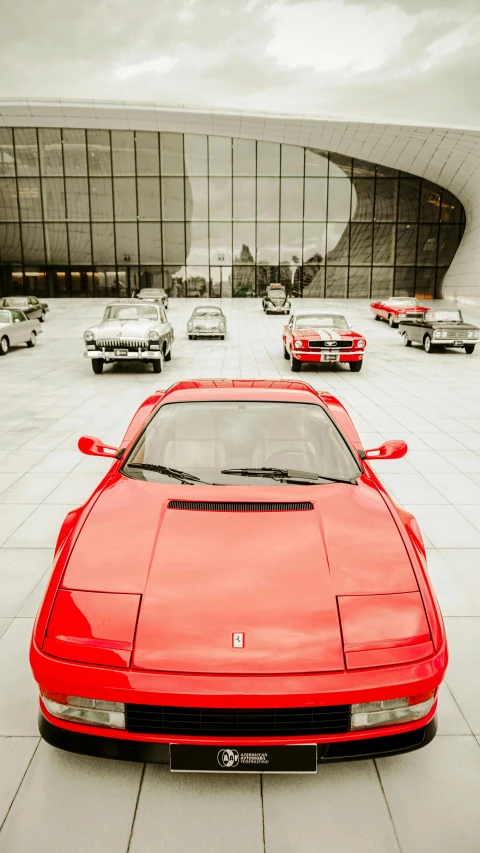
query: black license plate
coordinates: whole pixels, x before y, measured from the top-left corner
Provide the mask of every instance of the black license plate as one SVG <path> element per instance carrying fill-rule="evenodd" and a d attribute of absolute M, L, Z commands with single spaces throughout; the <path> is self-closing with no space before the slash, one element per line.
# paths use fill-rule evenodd
<path fill-rule="evenodd" d="M 244 746 L 240 747 L 194 746 L 179 744 L 170 744 L 170 770 L 176 772 L 264 773 L 317 773 L 317 748 L 315 744 L 280 746 Z"/>
<path fill-rule="evenodd" d="M 453 344 L 453 346 L 458 347 L 463 347 L 464 345 L 463 341 L 455 341 Z"/>
<path fill-rule="evenodd" d="M 339 359 L 339 353 L 335 351 L 336 352 L 332 352 L 322 353 L 321 358 L 322 362 L 337 362 Z"/>
<path fill-rule="evenodd" d="M 128 354 L 128 350 L 126 349 L 118 349 L 118 348 L 114 350 L 114 355 L 117 356 L 127 356 Z"/>

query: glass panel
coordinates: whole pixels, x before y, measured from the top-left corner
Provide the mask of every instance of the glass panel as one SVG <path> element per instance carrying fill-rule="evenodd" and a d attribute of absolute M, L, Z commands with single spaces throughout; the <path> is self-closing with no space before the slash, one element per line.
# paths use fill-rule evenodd
<path fill-rule="evenodd" d="M 370 265 L 372 258 L 372 251 L 373 229 L 372 224 L 351 222 L 350 227 L 350 264 L 355 265 L 366 264 Z"/>
<path fill-rule="evenodd" d="M 257 174 L 261 176 L 279 176 L 280 172 L 280 147 L 279 143 L 267 142 L 258 141 L 257 146 Z"/>
<path fill-rule="evenodd" d="M 114 238 L 113 233 L 113 224 L 92 223 L 93 259 L 95 264 L 115 264 Z"/>
<path fill-rule="evenodd" d="M 160 219 L 160 187 L 158 178 L 142 177 L 137 178 L 138 202 L 138 214 L 140 219 Z"/>
<path fill-rule="evenodd" d="M 238 264 L 247 263 L 255 263 L 255 223 L 234 222 L 233 227 L 233 243 L 234 263 Z"/>
<path fill-rule="evenodd" d="M 39 131 L 40 156 L 41 170 L 43 176 L 55 175 L 59 176 L 63 175 L 63 164 L 61 134 L 60 129 L 46 129 L 40 128 Z"/>
<path fill-rule="evenodd" d="M 440 221 L 442 222 L 459 223 L 462 219 L 462 207 L 458 199 L 447 190 L 443 189 L 442 191 Z"/>
<path fill-rule="evenodd" d="M 26 294 L 31 295 L 43 296 L 47 295 L 46 290 L 47 275 L 45 271 L 38 268 L 39 265 L 35 265 L 32 269 L 25 268 L 25 287 L 24 289 Z"/>
<path fill-rule="evenodd" d="M 135 178 L 114 178 L 115 220 L 129 220 L 136 219 L 137 214 L 136 191 Z"/>
<path fill-rule="evenodd" d="M 21 245 L 19 224 L 0 224 L 0 255 L 3 262 L 7 262 L 22 263 Z"/>
<path fill-rule="evenodd" d="M 185 284 L 186 288 L 186 296 L 195 298 L 208 296 L 209 284 L 209 268 L 204 266 L 188 266 L 187 271 L 186 280 Z"/>
<path fill-rule="evenodd" d="M 232 271 L 230 267 L 222 267 L 212 266 L 210 269 L 210 296 L 215 298 L 219 297 L 228 298 L 232 296 Z"/>
<path fill-rule="evenodd" d="M 381 220 L 386 221 L 395 222 L 397 217 L 398 181 L 394 179 L 384 178 L 377 177 L 375 184 L 375 218 L 377 221 Z M 355 186 L 357 193 L 357 211 L 358 209 L 358 187 L 356 181 Z"/>
<path fill-rule="evenodd" d="M 386 267 L 374 267 L 372 271 L 372 290 L 371 295 L 372 297 L 385 298 L 391 296 L 393 293 L 393 289 L 394 269 Z M 352 295 L 350 286 L 349 291 L 349 295 Z"/>
<path fill-rule="evenodd" d="M 208 172 L 207 136 L 198 134 L 185 134 L 184 140 L 185 150 L 185 171 L 188 176 L 206 176 Z"/>
<path fill-rule="evenodd" d="M 267 220 L 275 220 L 279 218 L 280 203 L 279 192 L 280 186 L 280 182 L 278 178 L 258 178 L 257 183 L 257 217 L 258 221 Z"/>
<path fill-rule="evenodd" d="M 349 285 L 348 294 L 349 298 L 369 297 L 370 293 L 371 275 L 371 267 L 351 267 L 349 271 Z"/>
<path fill-rule="evenodd" d="M 380 224 L 374 223 L 374 241 L 373 264 L 393 264 L 395 257 L 395 226 L 391 224 Z"/>
<path fill-rule="evenodd" d="M 233 218 L 236 220 L 255 220 L 255 178 L 235 178 L 233 180 Z"/>
<path fill-rule="evenodd" d="M 393 178 L 397 179 L 399 174 L 397 169 L 393 169 L 386 166 L 377 164 L 376 167 L 376 173 L 377 177 L 384 177 Z"/>
<path fill-rule="evenodd" d="M 187 205 L 187 219 L 190 218 L 193 220 L 208 220 L 208 183 L 207 178 L 200 177 L 188 178 Z M 189 213 L 188 206 L 189 204 L 191 208 Z"/>
<path fill-rule="evenodd" d="M 418 227 L 417 265 L 436 265 L 438 244 L 439 228 L 438 224 L 420 224 Z"/>
<path fill-rule="evenodd" d="M 238 139 L 233 139 L 233 174 L 236 176 L 255 176 L 256 172 L 256 144 L 254 140 Z"/>
<path fill-rule="evenodd" d="M 397 224 L 396 264 L 415 264 L 417 236 L 417 226 L 410 224 Z"/>
<path fill-rule="evenodd" d="M 17 174 L 26 176 L 31 175 L 39 175 L 38 153 L 36 131 L 34 128 L 14 128 L 15 147 L 17 164 Z"/>
<path fill-rule="evenodd" d="M 303 249 L 303 264 L 310 264 L 312 261 L 320 264 L 326 254 L 326 224 L 304 222 Z"/>
<path fill-rule="evenodd" d="M 117 264 L 138 264 L 139 259 L 138 254 L 137 227 L 136 223 L 130 223 L 120 224 L 116 223 L 115 228 Z M 157 229 L 159 232 L 159 225 Z"/>
<path fill-rule="evenodd" d="M 113 220 L 112 182 L 110 178 L 94 178 L 90 180 L 90 199 L 92 220 Z M 109 263 L 109 261 L 100 261 L 97 263 Z"/>
<path fill-rule="evenodd" d="M 45 238 L 46 260 L 47 264 L 69 264 L 69 257 L 67 239 L 67 229 L 65 224 L 53 223 L 45 223 Z"/>
<path fill-rule="evenodd" d="M 91 254 L 91 242 L 90 225 L 77 223 L 68 225 L 68 229 L 70 253 L 70 260 L 71 264 L 77 263 L 86 264 L 90 264 L 92 259 Z M 72 282 L 72 291 L 73 289 L 73 280 Z"/>
<path fill-rule="evenodd" d="M 304 172 L 304 149 L 300 147 L 283 144 L 281 148 L 281 172 L 282 176 L 303 176 Z"/>
<path fill-rule="evenodd" d="M 96 297 L 111 298 L 116 298 L 118 294 L 118 281 L 116 271 L 111 269 L 109 270 L 97 270 L 93 273 L 94 291 Z"/>
<path fill-rule="evenodd" d="M 309 177 L 326 177 L 328 174 L 328 157 L 318 152 L 307 149 L 305 153 L 305 175 Z"/>
<path fill-rule="evenodd" d="M 234 266 L 232 273 L 232 286 L 233 296 L 238 297 L 255 297 L 255 266 Z"/>
<path fill-rule="evenodd" d="M 438 223 L 440 218 L 442 193 L 439 187 L 434 187 L 430 185 L 426 181 L 422 181 L 420 188 L 420 200 L 419 221 L 426 222 Z M 418 218 L 415 215 L 414 219 Z"/>
<path fill-rule="evenodd" d="M 84 220 L 88 221 L 90 218 L 89 211 L 88 182 L 86 178 L 65 178 L 66 188 L 67 215 L 70 220 Z"/>
<path fill-rule="evenodd" d="M 163 266 L 155 266 L 157 267 L 146 268 L 142 267 L 140 274 L 140 288 L 164 288 Z"/>
<path fill-rule="evenodd" d="M 419 196 L 420 188 L 420 178 L 401 178 L 399 182 L 399 195 L 398 218 L 399 222 L 416 222 L 418 217 Z"/>
<path fill-rule="evenodd" d="M 415 278 L 415 270 L 413 267 L 399 268 L 397 267 L 394 272 L 394 295 L 399 296 L 415 296 L 415 288 L 414 284 Z"/>
<path fill-rule="evenodd" d="M 98 176 L 111 175 L 111 163 L 110 140 L 109 131 L 103 130 L 87 130 L 88 151 L 89 155 L 88 160 L 89 171 L 90 175 Z"/>
<path fill-rule="evenodd" d="M 210 222 L 210 263 L 222 265 L 226 264 L 231 266 L 232 260 L 232 226 L 230 222 Z"/>
<path fill-rule="evenodd" d="M 21 214 L 21 220 L 42 220 L 42 208 L 40 194 L 40 181 L 36 178 L 20 178 L 18 181 L 18 190 Z"/>
<path fill-rule="evenodd" d="M 162 215 L 164 220 L 185 220 L 184 183 L 184 179 L 178 177 L 162 178 L 161 187 L 162 185 Z"/>
<path fill-rule="evenodd" d="M 352 158 L 340 154 L 330 153 L 329 162 L 329 178 L 340 178 L 344 180 L 348 179 L 351 180 L 352 174 Z"/>
<path fill-rule="evenodd" d="M 161 169 L 162 175 L 183 175 L 184 171 L 183 156 L 183 135 L 176 133 L 169 133 L 161 132 L 160 137 L 161 161 Z"/>
<path fill-rule="evenodd" d="M 159 159 L 158 136 L 157 132 L 142 132 L 138 131 L 135 133 L 136 145 L 136 155 L 137 175 L 159 175 Z"/>
<path fill-rule="evenodd" d="M 43 224 L 38 224 L 22 223 L 22 238 L 24 259 L 26 263 L 45 263 L 45 252 L 44 243 Z"/>
<path fill-rule="evenodd" d="M 351 188 L 351 182 L 346 180 L 335 178 L 330 178 L 328 188 L 328 221 L 348 222 L 350 218 Z"/>
<path fill-rule="evenodd" d="M 114 175 L 135 175 L 135 162 L 134 133 L 131 131 L 118 131 L 112 130 L 111 135 L 113 166 L 113 171 Z"/>
<path fill-rule="evenodd" d="M 340 258 L 340 254 L 343 257 L 345 264 L 348 260 L 348 225 L 343 223 L 328 223 L 327 228 L 327 256 L 331 263 L 332 260 L 331 253 L 338 247 L 339 251 L 337 251 L 336 256 L 337 263 Z M 339 245 L 343 235 L 345 235 L 341 245 Z"/>
<path fill-rule="evenodd" d="M 186 293 L 185 266 L 179 270 L 178 265 L 172 268 L 166 267 L 163 268 L 163 278 L 164 282 L 163 286 L 166 291 L 171 297 L 177 298 L 185 297 Z"/>
<path fill-rule="evenodd" d="M 3 179 L 0 179 L 0 219 L 5 220 L 18 220 L 18 205 L 16 179 L 12 178 L 7 178 Z"/>
<path fill-rule="evenodd" d="M 438 258 L 438 264 L 441 266 L 451 263 L 452 260 L 459 244 L 460 236 L 460 227 L 456 225 L 450 225 L 441 223 L 440 228 L 439 247 Z"/>
<path fill-rule="evenodd" d="M 435 290 L 436 270 L 434 266 L 430 268 L 426 267 L 422 268 L 416 270 L 415 291 L 415 296 L 422 298 L 433 298 L 435 295 Z"/>
<path fill-rule="evenodd" d="M 86 138 L 84 130 L 63 129 L 63 143 L 65 167 L 65 174 L 75 176 L 87 176 Z"/>
<path fill-rule="evenodd" d="M 373 178 L 357 178 L 354 183 L 356 195 L 356 204 L 353 217 L 354 221 L 371 222 L 374 218 L 374 202 L 375 182 Z M 329 219 L 334 218 L 329 207 Z"/>
<path fill-rule="evenodd" d="M 315 296 L 324 296 L 325 274 L 325 266 L 320 263 L 319 264 L 304 266 L 302 268 L 302 285 L 303 295 L 308 297 Z"/>
<path fill-rule="evenodd" d="M 210 178 L 209 185 L 209 203 L 210 219 L 232 220 L 232 182 L 230 178 L 217 178 Z"/>
<path fill-rule="evenodd" d="M 66 216 L 65 197 L 65 187 L 63 178 L 42 178 L 43 202 L 44 220 L 65 220 Z"/>
<path fill-rule="evenodd" d="M 274 223 L 257 223 L 257 263 L 261 264 L 265 263 L 278 265 L 279 259 L 279 222 Z"/>
<path fill-rule="evenodd" d="M 327 266 L 326 273 L 326 285 L 325 296 L 332 298 L 344 298 L 347 294 L 347 285 L 348 267 L 331 267 Z"/>
<path fill-rule="evenodd" d="M 209 170 L 210 176 L 215 175 L 223 175 L 227 176 L 231 175 L 232 169 L 232 140 L 229 138 L 210 136 L 208 140 L 209 156 Z"/>
<path fill-rule="evenodd" d="M 263 263 L 256 266 L 256 278 L 257 296 L 263 296 L 269 284 L 281 281 L 280 268 L 277 264 L 271 265 Z"/>
<path fill-rule="evenodd" d="M 280 262 L 285 261 L 292 262 L 296 265 L 300 264 L 302 260 L 302 232 L 303 228 L 301 223 L 288 223 L 282 222 L 280 226 Z"/>
<path fill-rule="evenodd" d="M 177 263 L 183 265 L 185 264 L 185 228 L 184 223 L 167 223 L 163 223 L 163 236 L 164 258 L 164 263 L 169 264 L 173 264 Z"/>
<path fill-rule="evenodd" d="M 326 221 L 327 203 L 327 180 L 323 178 L 318 179 L 314 178 L 307 178 L 305 181 L 305 208 L 304 215 L 305 219 L 309 220 Z"/>
<path fill-rule="evenodd" d="M 281 183 L 281 212 L 280 216 L 282 220 L 302 220 L 303 216 L 303 178 L 282 178 Z"/>
<path fill-rule="evenodd" d="M 142 263 L 151 263 L 162 264 L 161 228 L 160 223 L 139 223 L 140 259 Z"/>
<path fill-rule="evenodd" d="M 353 162 L 352 171 L 353 176 L 364 177 L 375 177 L 375 164 L 357 158 L 353 158 Z"/>
<path fill-rule="evenodd" d="M 15 176 L 15 163 L 13 143 L 13 134 L 11 128 L 0 128 L 0 176 Z"/>
<path fill-rule="evenodd" d="M 190 264 L 208 264 L 209 257 L 208 250 L 208 223 L 204 222 L 187 223 L 186 229 L 187 239 L 187 262 Z"/>

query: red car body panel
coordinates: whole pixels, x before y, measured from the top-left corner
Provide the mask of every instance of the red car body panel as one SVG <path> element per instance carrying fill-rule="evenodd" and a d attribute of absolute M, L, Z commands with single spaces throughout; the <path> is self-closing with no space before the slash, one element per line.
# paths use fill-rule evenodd
<path fill-rule="evenodd" d="M 378 316 L 387 321 L 391 315 L 397 323 L 400 314 L 402 315 L 402 319 L 407 316 L 415 317 L 422 314 L 429 309 L 428 306 L 420 305 L 406 308 L 405 306 L 395 305 L 387 306 L 383 304 L 381 300 L 370 302 L 370 309 L 373 314 Z"/>
<path fill-rule="evenodd" d="M 219 500 L 218 486 L 146 483 L 121 474 L 122 459 L 116 460 L 85 506 L 68 514 L 58 538 L 52 576 L 34 626 L 30 662 L 39 687 L 50 692 L 117 702 L 184 707 L 263 708 L 348 704 L 424 694 L 439 687 L 447 665 L 447 645 L 441 615 L 427 575 L 424 545 L 414 517 L 395 505 L 367 461 L 358 457 L 364 470 L 357 487 L 341 484 L 309 486 L 221 486 L 221 500 L 244 501 L 247 487 L 249 501 L 312 501 L 313 511 L 268 513 L 188 512 L 167 508 L 169 499 Z M 130 447 L 153 412 L 163 403 L 209 399 L 270 400 L 313 403 L 327 408 L 355 452 L 363 448 L 352 421 L 339 401 L 327 392 L 318 393 L 300 381 L 191 380 L 149 397 L 134 416 L 121 447 Z M 154 743 L 229 744 L 250 742 L 245 738 L 141 734 L 75 723 L 51 717 L 41 700 L 42 716 L 58 729 L 111 739 Z M 337 735 L 261 738 L 264 744 L 350 741 L 411 731 L 426 725 L 435 715 L 436 701 L 428 716 L 417 722 Z M 245 632 L 245 647 L 240 651 L 224 640 L 235 631 Z"/>
<path fill-rule="evenodd" d="M 299 330 L 291 329 L 289 325 L 285 325 L 283 333 L 283 344 L 289 353 L 292 348 L 295 353 L 295 358 L 302 362 L 321 363 L 323 355 L 329 355 L 334 352 L 338 354 L 338 362 L 343 363 L 362 361 L 366 348 L 366 338 L 359 333 L 349 329 L 327 329 L 322 330 L 314 329 L 307 330 L 303 329 Z M 324 340 L 333 345 L 318 349 L 309 349 L 311 342 L 320 342 Z M 351 341 L 352 345 L 348 348 L 338 347 L 337 343 L 342 340 Z M 295 341 L 302 341 L 301 349 L 295 347 Z M 365 344 L 360 348 L 357 343 L 362 340 Z"/>

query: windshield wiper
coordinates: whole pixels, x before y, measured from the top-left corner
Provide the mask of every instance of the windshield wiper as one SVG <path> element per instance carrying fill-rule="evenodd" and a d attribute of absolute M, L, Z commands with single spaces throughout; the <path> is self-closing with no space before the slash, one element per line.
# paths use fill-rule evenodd
<path fill-rule="evenodd" d="M 357 484 L 355 479 L 347 479 L 334 478 L 319 474 L 316 472 L 309 472 L 292 469 L 286 469 L 267 467 L 255 468 L 222 469 L 221 473 L 241 476 L 264 477 L 281 480 L 293 480 L 297 481 L 306 480 L 315 481 L 322 480 L 326 480 L 330 482 L 336 482 L 350 484 Z"/>
<path fill-rule="evenodd" d="M 187 472 L 165 466 L 148 463 L 127 463 L 127 467 L 132 468 L 136 468 L 144 470 L 157 472 L 185 482 L 189 481 L 193 482 L 204 483 L 200 478 Z"/>

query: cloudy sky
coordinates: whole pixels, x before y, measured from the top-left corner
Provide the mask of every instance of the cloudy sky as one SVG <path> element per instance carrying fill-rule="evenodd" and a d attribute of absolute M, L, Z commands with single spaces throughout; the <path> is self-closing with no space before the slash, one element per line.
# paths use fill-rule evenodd
<path fill-rule="evenodd" d="M 0 96 L 84 98 L 154 101 L 160 104 L 252 109 L 399 122 L 454 124 L 480 127 L 480 0 L 398 0 L 392 3 L 375 0 L 142 0 L 15 0 L 3 4 L 0 38 Z"/>

